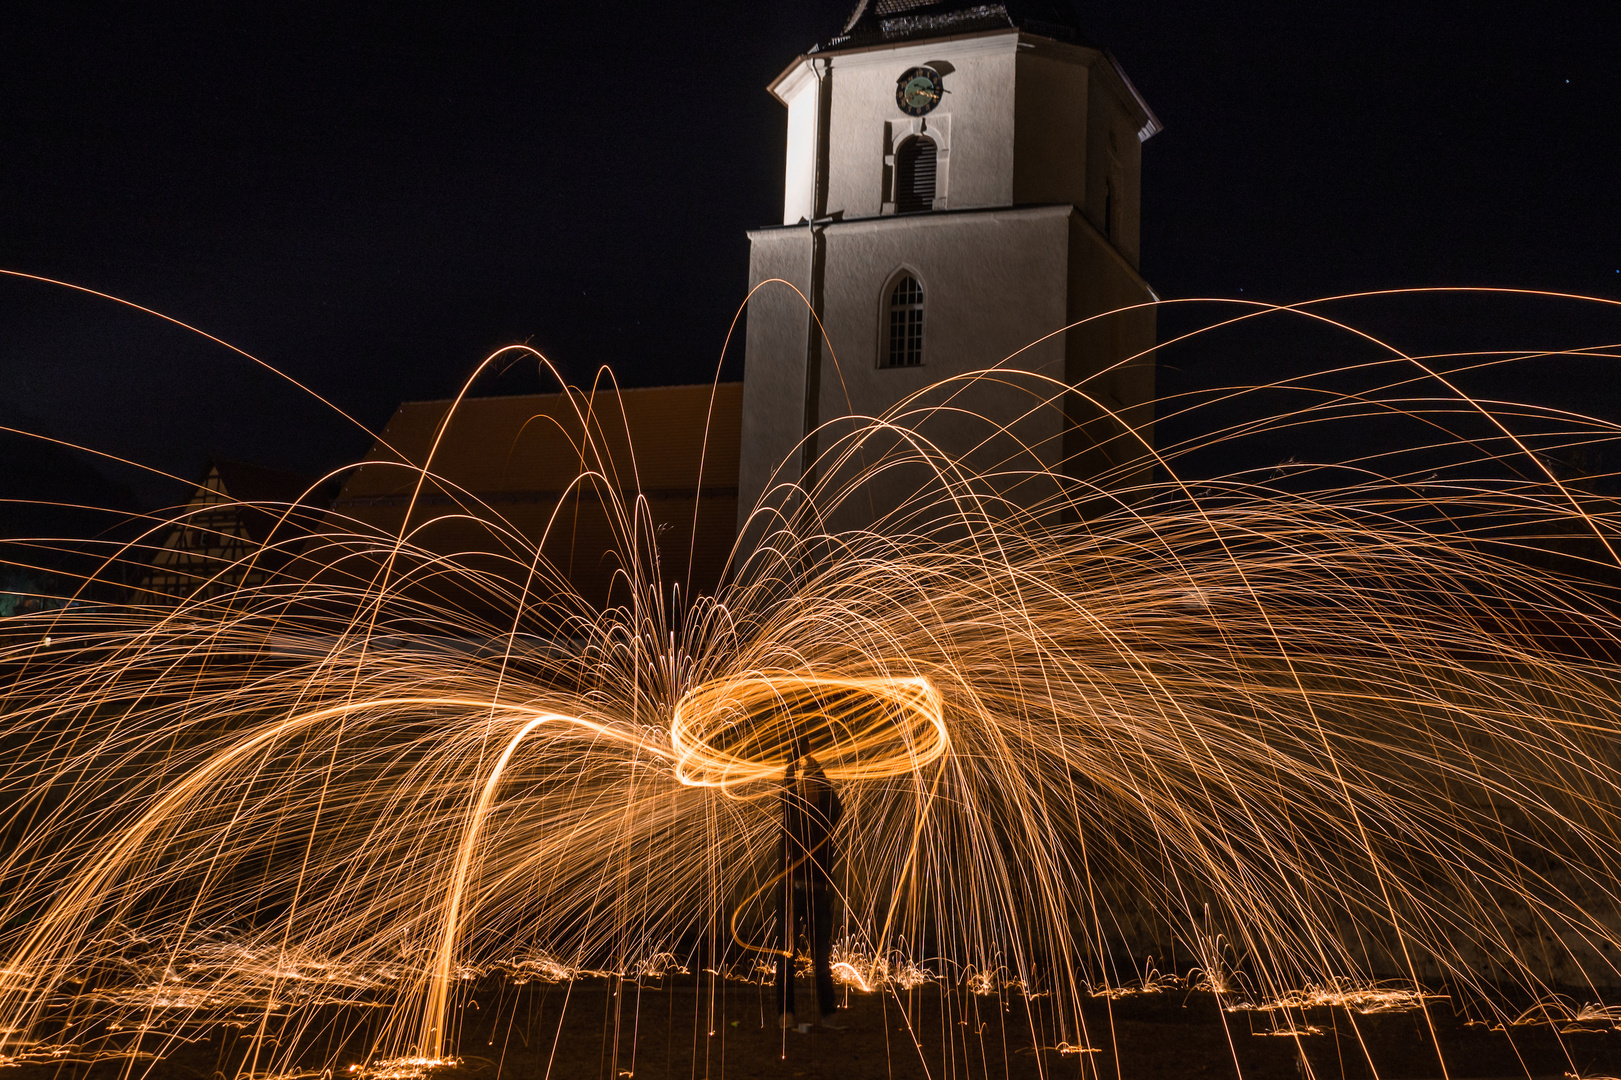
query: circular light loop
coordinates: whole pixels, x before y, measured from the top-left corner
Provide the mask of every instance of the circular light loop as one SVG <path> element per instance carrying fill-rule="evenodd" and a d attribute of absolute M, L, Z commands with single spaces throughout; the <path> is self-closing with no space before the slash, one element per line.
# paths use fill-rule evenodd
<path fill-rule="evenodd" d="M 940 692 L 925 678 L 835 678 L 800 672 L 757 673 L 705 683 L 688 692 L 675 707 L 670 726 L 678 781 L 689 786 L 726 788 L 779 778 L 803 741 L 832 780 L 873 780 L 913 773 L 941 757 L 949 748 Z"/>

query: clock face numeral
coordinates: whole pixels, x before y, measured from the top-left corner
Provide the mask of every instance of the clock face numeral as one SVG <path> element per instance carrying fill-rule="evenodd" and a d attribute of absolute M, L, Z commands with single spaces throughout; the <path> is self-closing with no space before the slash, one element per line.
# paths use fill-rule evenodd
<path fill-rule="evenodd" d="M 929 112 L 938 105 L 944 92 L 941 75 L 930 67 L 914 67 L 904 72 L 897 81 L 896 101 L 902 112 L 914 116 L 920 116 Z"/>

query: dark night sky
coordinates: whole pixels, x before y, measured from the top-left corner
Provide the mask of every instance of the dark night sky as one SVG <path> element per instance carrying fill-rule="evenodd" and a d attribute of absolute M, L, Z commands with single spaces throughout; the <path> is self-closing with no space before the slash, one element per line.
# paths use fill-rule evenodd
<path fill-rule="evenodd" d="M 374 428 L 404 399 L 447 396 L 490 349 L 530 341 L 578 381 L 607 363 L 630 385 L 708 380 L 747 279 L 746 229 L 779 216 L 784 114 L 763 86 L 803 48 L 837 30 L 850 2 L 673 4 L 647 12 L 593 5 L 454 6 L 82 4 L 56 0 L 6 5 L 0 15 L 0 267 L 71 281 L 157 309 L 233 342 L 309 385 Z M 1171 4 L 1082 1 L 1084 23 L 1112 48 L 1166 127 L 1145 149 L 1142 272 L 1164 297 L 1238 296 L 1280 301 L 1391 286 L 1494 284 L 1621 297 L 1621 64 L 1621 8 L 1609 0 L 1566 4 Z M 369 438 L 220 347 L 104 302 L 35 283 L 0 281 L 0 421 L 194 476 L 211 453 L 315 472 L 363 453 Z M 40 470 L 39 485 L 106 499 L 90 477 L 0 442 L 0 474 Z M 1535 314 L 1492 325 L 1504 345 L 1540 344 Z M 1621 420 L 1621 381 L 1599 372 L 1591 408 Z M 496 392 L 539 388 L 535 375 L 515 372 L 491 384 Z M 134 497 L 150 505 L 180 491 L 136 482 Z"/>

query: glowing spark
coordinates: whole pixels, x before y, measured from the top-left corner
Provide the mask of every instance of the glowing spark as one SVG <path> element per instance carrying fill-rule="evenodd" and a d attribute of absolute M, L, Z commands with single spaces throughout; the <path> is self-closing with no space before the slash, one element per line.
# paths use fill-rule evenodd
<path fill-rule="evenodd" d="M 455 1064 L 456 1023 L 479 981 L 655 980 L 701 966 L 712 978 L 770 979 L 758 956 L 777 935 L 778 784 L 791 746 L 808 740 L 845 803 L 836 976 L 856 992 L 898 992 L 932 982 L 977 994 L 1043 996 L 1057 1020 L 1058 1053 L 1086 1053 L 1082 1001 L 1203 987 L 1227 1010 L 1269 1013 L 1281 1035 L 1313 1034 L 1286 1015 L 1308 1008 L 1423 1012 L 1435 985 L 1512 1023 L 1616 1026 L 1621 1005 L 1550 998 L 1550 985 L 1588 985 L 1599 998 L 1621 937 L 1621 567 L 1621 512 L 1604 469 L 1557 465 L 1621 449 L 1621 426 L 1567 412 L 1472 400 L 1457 389 L 1462 367 L 1507 362 L 1498 356 L 1389 357 L 1278 386 L 1233 388 L 1225 404 L 1260 399 L 1254 415 L 1172 446 L 1112 415 L 1082 469 L 1013 420 L 1108 396 L 999 367 L 921 390 L 871 424 L 829 425 L 811 478 L 775 488 L 714 595 L 679 593 L 652 516 L 606 399 L 579 397 L 568 439 L 603 525 L 618 577 L 611 607 L 576 594 L 558 560 L 574 525 L 559 502 L 533 538 L 425 467 L 398 464 L 405 491 L 443 491 L 453 514 L 420 497 L 394 534 L 331 515 L 325 532 L 250 554 L 258 579 L 233 562 L 175 606 L 93 603 L 7 618 L 0 644 L 5 852 L 0 855 L 0 1017 L 9 1061 L 138 1056 L 218 1021 L 236 1025 L 263 1067 L 290 1075 L 337 1044 L 316 1010 L 357 1009 L 374 1059 L 351 1075 L 404 1080 Z M 451 557 L 417 542 L 459 528 L 480 528 L 499 550 Z M 1381 443 L 1333 457 L 1340 424 L 1378 420 Z M 984 433 L 968 455 L 929 441 L 941 418 Z M 107 1050 L 65 1041 L 66 1023 L 119 1034 Z M 1161 402 L 1162 433 L 1201 415 L 1199 402 Z M 1256 442 L 1255 468 L 1213 474 L 1211 463 Z M 970 409 L 995 392 L 1021 401 L 1007 416 Z M 1277 469 L 1280 438 L 1310 444 Z M 142 551 L 109 552 L 109 576 Z"/>

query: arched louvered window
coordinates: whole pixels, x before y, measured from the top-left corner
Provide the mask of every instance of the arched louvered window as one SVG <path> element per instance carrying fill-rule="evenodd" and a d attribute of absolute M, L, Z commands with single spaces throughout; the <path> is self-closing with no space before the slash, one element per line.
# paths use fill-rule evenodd
<path fill-rule="evenodd" d="M 903 141 L 895 154 L 895 209 L 901 213 L 932 210 L 935 198 L 937 148 L 933 139 L 926 136 L 916 136 Z"/>
<path fill-rule="evenodd" d="M 886 302 L 887 344 L 882 367 L 907 367 L 920 365 L 922 358 L 923 312 L 923 291 L 918 281 L 910 275 L 903 275 L 892 287 Z"/>

